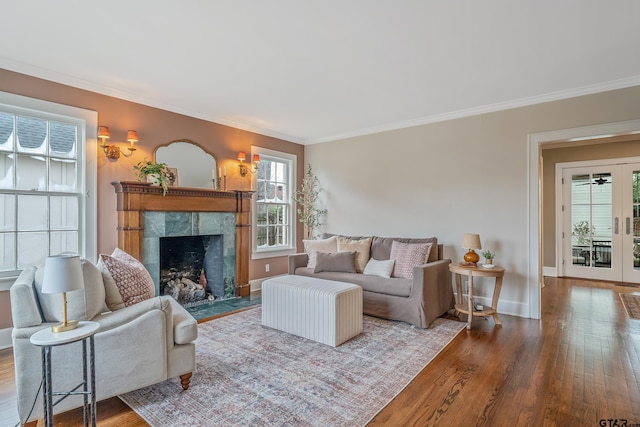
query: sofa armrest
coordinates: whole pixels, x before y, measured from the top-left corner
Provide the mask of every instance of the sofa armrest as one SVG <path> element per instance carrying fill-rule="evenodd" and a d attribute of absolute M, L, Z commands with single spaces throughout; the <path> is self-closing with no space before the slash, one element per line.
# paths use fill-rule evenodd
<path fill-rule="evenodd" d="M 102 332 L 116 328 L 128 323 L 138 318 L 149 311 L 156 310 L 161 310 L 171 316 L 171 307 L 169 301 L 164 300 L 160 297 L 155 297 L 115 311 L 103 313 L 90 320 L 100 323 L 100 328 L 99 332 Z"/>
<path fill-rule="evenodd" d="M 34 291 L 33 285 L 36 271 L 36 267 L 30 267 L 24 269 L 10 288 L 11 311 L 13 326 L 15 328 L 22 328 L 41 325 L 42 319 Z"/>
<path fill-rule="evenodd" d="M 288 274 L 292 275 L 295 274 L 295 270 L 300 267 L 306 267 L 308 263 L 308 253 L 297 253 L 299 254 L 288 255 Z"/>
<path fill-rule="evenodd" d="M 425 317 L 426 326 L 450 309 L 454 307 L 454 297 L 452 285 L 452 275 L 449 269 L 450 259 L 446 259 L 425 264 L 414 268 L 413 271 L 413 283 L 410 298 L 416 298 L 422 301 Z"/>
<path fill-rule="evenodd" d="M 193 316 L 171 296 L 164 296 L 170 303 L 172 307 L 173 317 L 173 324 L 174 340 L 175 344 L 185 344 L 190 343 L 196 340 L 198 334 L 197 323 Z"/>

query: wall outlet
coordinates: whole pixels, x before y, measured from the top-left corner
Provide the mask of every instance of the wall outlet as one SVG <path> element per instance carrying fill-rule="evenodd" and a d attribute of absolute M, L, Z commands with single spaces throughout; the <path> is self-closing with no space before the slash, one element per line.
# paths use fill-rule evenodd
<path fill-rule="evenodd" d="M 265 272 L 269 272 L 270 270 L 270 266 L 269 264 L 265 264 Z"/>

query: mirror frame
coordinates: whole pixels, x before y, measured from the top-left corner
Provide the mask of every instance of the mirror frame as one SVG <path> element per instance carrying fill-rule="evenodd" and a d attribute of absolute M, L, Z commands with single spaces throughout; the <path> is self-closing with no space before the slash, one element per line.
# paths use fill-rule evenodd
<path fill-rule="evenodd" d="M 194 141 L 189 139 L 177 139 L 168 142 L 164 144 L 159 145 L 154 149 L 153 154 L 153 159 L 157 164 L 157 151 L 162 148 L 167 148 L 171 146 L 171 144 L 178 143 L 182 143 L 189 144 L 193 145 L 212 157 L 215 162 L 215 166 L 212 170 L 216 172 L 216 184 L 220 179 L 218 172 L 218 166 L 219 162 L 216 156 L 212 153 L 202 147 L 201 145 Z M 180 171 L 178 168 L 178 183 L 181 187 L 180 180 Z M 197 188 L 212 188 L 212 183 L 207 187 L 194 187 Z M 211 178 L 208 180 L 211 181 Z"/>

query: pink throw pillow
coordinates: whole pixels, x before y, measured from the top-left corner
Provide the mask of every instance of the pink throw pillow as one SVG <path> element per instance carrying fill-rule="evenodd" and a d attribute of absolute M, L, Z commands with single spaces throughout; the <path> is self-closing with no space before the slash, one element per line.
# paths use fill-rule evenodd
<path fill-rule="evenodd" d="M 425 264 L 430 252 L 432 245 L 431 243 L 404 243 L 393 241 L 390 255 L 390 259 L 395 260 L 395 263 L 393 273 L 393 277 L 398 277 L 412 279 L 413 277 L 413 268 L 417 266 Z"/>

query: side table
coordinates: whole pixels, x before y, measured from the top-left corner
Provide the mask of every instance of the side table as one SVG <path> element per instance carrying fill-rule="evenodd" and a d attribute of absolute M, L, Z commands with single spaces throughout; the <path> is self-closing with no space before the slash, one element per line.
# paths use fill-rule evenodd
<path fill-rule="evenodd" d="M 457 288 L 458 302 L 454 305 L 457 311 L 468 315 L 467 329 L 471 329 L 472 320 L 474 316 L 492 316 L 497 325 L 503 325 L 497 314 L 497 306 L 502 285 L 505 269 L 497 266 L 491 268 L 487 268 L 480 266 L 467 266 L 451 263 L 448 268 L 454 274 Z M 473 281 L 474 277 L 495 277 L 495 284 L 491 307 L 492 308 L 474 311 Z M 462 280 L 462 276 L 467 276 L 469 284 L 467 303 L 463 303 Z"/>
<path fill-rule="evenodd" d="M 55 333 L 48 327 L 39 331 L 30 337 L 30 342 L 42 348 L 43 397 L 44 413 L 44 422 L 46 427 L 53 426 L 53 407 L 62 400 L 71 395 L 84 395 L 84 426 L 88 427 L 89 413 L 89 405 L 88 398 L 91 397 L 91 418 L 92 426 L 96 427 L 96 411 L 94 345 L 94 336 L 99 328 L 99 323 L 90 321 L 81 321 L 76 329 L 63 332 Z M 51 359 L 52 347 L 74 343 L 82 340 L 83 377 L 83 381 L 70 391 L 56 392 L 52 391 L 52 372 Z M 53 396 L 64 396 L 54 403 Z M 83 391 L 77 391 L 81 386 Z M 90 348 L 87 352 L 87 343 Z M 89 370 L 87 365 L 89 361 Z"/>

